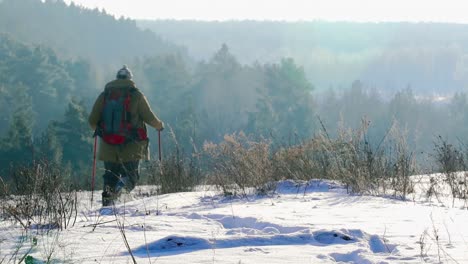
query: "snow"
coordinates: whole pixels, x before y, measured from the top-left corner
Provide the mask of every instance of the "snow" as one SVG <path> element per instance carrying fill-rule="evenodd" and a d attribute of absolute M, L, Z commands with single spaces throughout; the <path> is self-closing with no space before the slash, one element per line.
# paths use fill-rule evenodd
<path fill-rule="evenodd" d="M 150 186 L 141 186 L 133 197 L 125 197 L 121 203 L 110 209 L 100 210 L 99 199 L 91 206 L 88 192 L 81 192 L 78 218 L 75 226 L 62 231 L 50 228 L 47 233 L 31 229 L 27 233 L 11 219 L 0 222 L 0 262 L 7 263 L 18 247 L 21 256 L 29 254 L 40 264 L 49 258 L 56 263 L 134 263 L 125 243 L 124 234 L 134 258 L 139 263 L 290 263 L 468 263 L 468 210 L 464 209 L 462 201 L 452 206 L 452 198 L 444 197 L 431 201 L 423 196 L 428 180 L 421 175 L 417 180 L 417 192 L 404 201 L 387 197 L 349 195 L 343 187 L 333 181 L 315 180 L 305 183 L 287 181 L 279 182 L 277 190 L 273 195 L 236 198 L 224 197 L 212 188 L 206 186 L 195 192 L 145 197 L 139 194 L 149 192 Z M 33 242 L 31 238 L 37 239 L 37 245 L 30 247 Z"/>

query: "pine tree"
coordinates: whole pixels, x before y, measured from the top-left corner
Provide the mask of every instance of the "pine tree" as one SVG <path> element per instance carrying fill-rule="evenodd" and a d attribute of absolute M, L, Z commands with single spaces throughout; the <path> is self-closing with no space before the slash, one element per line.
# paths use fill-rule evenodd
<path fill-rule="evenodd" d="M 51 161 L 56 164 L 60 164 L 62 161 L 63 152 L 63 148 L 57 134 L 57 121 L 51 121 L 45 132 L 41 136 L 38 141 L 38 148 L 40 152 L 41 158 Z"/>
<path fill-rule="evenodd" d="M 272 134 L 278 139 L 283 140 L 292 136 L 297 135 L 301 137 L 310 137 L 315 126 L 314 119 L 315 119 L 311 93 L 313 89 L 313 87 L 306 77 L 303 69 L 295 64 L 292 59 L 283 59 L 280 64 L 264 65 L 263 70 L 265 81 L 264 87 L 260 91 L 262 97 L 257 102 L 257 108 L 255 112 L 251 112 L 249 116 L 249 131 L 256 132 L 264 136 Z"/>
<path fill-rule="evenodd" d="M 31 97 L 26 94 L 26 87 L 18 84 L 16 92 L 16 96 L 13 98 L 14 102 L 14 109 L 10 121 L 9 127 L 6 136 L 2 141 L 2 149 L 4 153 L 1 156 L 9 159 L 2 162 L 4 163 L 30 163 L 32 160 L 34 155 L 33 134 L 33 123 L 34 118 L 31 105 Z M 8 153 L 8 155 L 4 154 Z"/>
<path fill-rule="evenodd" d="M 62 160 L 64 164 L 70 163 L 73 169 L 77 172 L 80 170 L 90 166 L 92 161 L 92 139 L 87 120 L 88 114 L 83 101 L 80 101 L 76 98 L 72 98 L 68 105 L 65 115 L 65 118 L 63 122 L 56 122 L 55 125 L 56 134 L 63 150 Z"/>

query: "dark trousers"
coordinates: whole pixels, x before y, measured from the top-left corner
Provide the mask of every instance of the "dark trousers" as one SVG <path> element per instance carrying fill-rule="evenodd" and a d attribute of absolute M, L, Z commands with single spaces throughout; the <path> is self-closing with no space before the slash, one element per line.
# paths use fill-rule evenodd
<path fill-rule="evenodd" d="M 139 160 L 136 161 L 133 161 L 120 163 L 108 162 L 104 162 L 105 172 L 103 176 L 104 181 L 103 196 L 105 192 L 106 193 L 112 194 L 115 192 L 115 188 L 121 177 L 126 177 L 125 184 L 124 188 L 129 192 L 134 189 L 139 179 Z"/>

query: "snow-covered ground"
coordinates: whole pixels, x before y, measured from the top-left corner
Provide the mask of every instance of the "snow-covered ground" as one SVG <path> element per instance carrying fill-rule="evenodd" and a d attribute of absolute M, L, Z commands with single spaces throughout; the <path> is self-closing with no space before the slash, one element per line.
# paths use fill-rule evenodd
<path fill-rule="evenodd" d="M 127 241 L 136 263 L 266 263 L 270 264 L 301 263 L 468 263 L 468 210 L 452 207 L 451 200 L 446 203 L 425 201 L 424 197 L 417 193 L 405 201 L 382 197 L 348 195 L 342 187 L 332 182 L 316 180 L 302 185 L 289 181 L 280 182 L 274 196 L 252 196 L 232 199 L 224 197 L 215 191 L 207 189 L 189 193 L 179 193 L 148 197 L 139 196 L 116 206 L 114 212 L 99 210 L 99 199 L 91 206 L 89 202 L 89 193 L 82 193 L 80 212 L 75 226 L 63 231 L 54 230 L 35 236 L 32 230 L 28 237 L 35 237 L 20 244 L 22 228 L 11 221 L 0 222 L 0 262 L 8 263 L 11 254 L 22 244 L 19 256 L 24 255 L 31 243 L 37 243 L 29 254 L 38 264 L 50 257 L 53 263 L 134 263 L 124 242 Z M 418 189 L 420 193 L 424 191 L 424 183 Z M 151 187 L 139 187 L 144 190 Z"/>

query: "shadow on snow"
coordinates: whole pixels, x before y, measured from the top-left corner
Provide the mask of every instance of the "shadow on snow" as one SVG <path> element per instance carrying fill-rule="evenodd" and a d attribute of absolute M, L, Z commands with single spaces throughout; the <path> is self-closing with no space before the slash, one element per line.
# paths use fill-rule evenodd
<path fill-rule="evenodd" d="M 296 245 L 303 245 L 326 246 L 334 244 L 348 244 L 358 241 L 355 235 L 360 236 L 364 234 L 359 230 L 344 231 L 319 231 L 312 233 L 308 230 L 292 234 L 283 234 L 267 236 L 248 236 L 232 238 L 216 239 L 208 239 L 196 237 L 173 236 L 169 236 L 141 246 L 132 250 L 133 254 L 137 257 L 147 257 L 166 256 L 183 254 L 202 250 L 213 249 L 233 248 L 238 247 L 267 246 Z M 123 255 L 129 255 L 126 251 Z"/>

